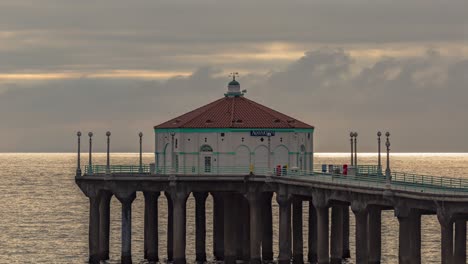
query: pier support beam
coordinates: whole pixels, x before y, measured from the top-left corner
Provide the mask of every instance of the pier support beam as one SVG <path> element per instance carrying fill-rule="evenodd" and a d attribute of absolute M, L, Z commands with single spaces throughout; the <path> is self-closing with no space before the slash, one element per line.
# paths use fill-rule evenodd
<path fill-rule="evenodd" d="M 169 192 L 165 192 L 165 195 L 167 199 L 167 261 L 172 263 L 173 259 L 173 204 L 172 200 L 171 195 Z"/>
<path fill-rule="evenodd" d="M 308 234 L 308 262 L 311 263 L 316 263 L 317 261 L 317 213 L 312 201 L 311 199 L 309 202 L 309 213 Z"/>
<path fill-rule="evenodd" d="M 447 210 L 440 206 L 437 210 L 437 217 L 440 224 L 441 230 L 441 264 L 449 264 L 453 263 L 453 221 L 452 216 Z"/>
<path fill-rule="evenodd" d="M 263 194 L 262 205 L 262 216 L 261 220 L 263 224 L 262 225 L 263 232 L 262 239 L 262 260 L 265 262 L 273 262 L 273 234 L 272 211 L 272 192 L 267 192 Z"/>
<path fill-rule="evenodd" d="M 144 237 L 145 251 L 145 256 L 147 260 L 151 262 L 155 262 L 159 261 L 158 246 L 158 239 L 159 241 L 158 232 L 158 198 L 160 194 L 159 192 L 144 192 L 145 204 L 145 224 L 144 231 L 145 239 Z"/>
<path fill-rule="evenodd" d="M 228 210 L 224 210 L 224 264 L 235 264 L 237 256 L 237 247 L 235 239 L 237 230 L 236 221 L 236 215 L 235 210 L 231 210 L 237 205 L 235 201 L 235 194 L 231 193 L 224 193 L 224 208 Z"/>
<path fill-rule="evenodd" d="M 234 196 L 234 200 L 236 205 L 233 209 L 235 211 L 236 219 L 235 223 L 236 229 L 235 244 L 236 242 L 236 260 L 243 260 L 244 248 L 245 246 L 243 242 L 244 234 L 243 228 L 244 226 L 244 219 L 245 221 L 244 214 L 245 214 L 243 206 L 243 201 L 240 199 L 244 198 L 239 194 L 237 192 Z M 247 243 L 247 246 L 249 246 L 249 243 Z"/>
<path fill-rule="evenodd" d="M 368 211 L 366 207 L 362 202 L 357 202 L 352 204 L 351 208 L 355 216 L 356 226 L 355 235 L 356 235 L 355 239 L 356 247 L 356 264 L 367 264 L 368 262 Z"/>
<path fill-rule="evenodd" d="M 262 194 L 258 192 L 254 191 L 249 191 L 246 195 L 249 204 L 250 218 L 250 235 L 249 233 L 250 239 L 250 264 L 262 264 L 261 254 L 262 224 L 261 220 L 262 218 L 261 206 L 262 204 Z"/>
<path fill-rule="evenodd" d="M 328 206 L 320 205 L 315 204 L 317 216 L 317 263 L 322 264 L 330 264 L 329 251 L 329 210 Z"/>
<path fill-rule="evenodd" d="M 343 206 L 339 205 L 332 206 L 331 235 L 331 264 L 342 264 L 343 248 Z"/>
<path fill-rule="evenodd" d="M 350 224 L 349 221 L 349 206 L 344 206 L 343 209 L 343 254 L 342 258 L 345 259 L 350 258 L 351 256 L 350 252 L 349 239 L 350 234 L 349 229 Z"/>
<path fill-rule="evenodd" d="M 414 264 L 421 263 L 421 230 L 420 232 L 421 224 L 421 215 L 418 210 L 410 209 L 404 208 L 396 208 L 395 214 L 398 218 L 399 222 L 399 264 Z"/>
<path fill-rule="evenodd" d="M 100 215 L 99 209 L 100 205 L 101 195 L 97 190 L 96 193 L 89 195 L 87 194 L 89 198 L 90 203 L 89 218 L 89 264 L 100 264 L 99 253 L 99 237 Z"/>
<path fill-rule="evenodd" d="M 117 199 L 121 202 L 122 206 L 122 219 L 121 242 L 122 246 L 121 251 L 121 264 L 132 264 L 131 245 L 131 209 L 132 203 L 136 197 L 136 195 L 133 191 L 133 193 L 126 193 L 116 194 Z"/>
<path fill-rule="evenodd" d="M 368 238 L 369 244 L 368 242 L 369 256 L 369 264 L 381 264 L 381 209 L 374 206 L 369 208 L 368 225 Z"/>
<path fill-rule="evenodd" d="M 99 222 L 100 220 L 99 234 L 100 232 L 99 239 L 99 254 L 100 260 L 109 260 L 109 251 L 110 229 L 110 204 L 112 193 L 108 192 L 103 192 L 101 197 L 100 204 L 100 217 Z"/>
<path fill-rule="evenodd" d="M 291 198 L 288 194 L 278 193 L 277 194 L 276 198 L 279 205 L 279 251 L 278 264 L 290 264 L 291 260 Z"/>
<path fill-rule="evenodd" d="M 206 257 L 206 211 L 205 207 L 206 201 L 208 194 L 207 192 L 194 192 L 193 194 L 195 198 L 196 206 L 195 210 L 196 218 L 195 216 L 196 234 L 196 242 L 195 240 L 196 248 L 196 262 L 201 263 L 206 262 L 207 258 Z"/>
<path fill-rule="evenodd" d="M 184 190 L 173 190 L 171 193 L 171 198 L 172 198 L 174 214 L 173 217 L 173 240 L 174 264 L 186 264 L 186 209 L 186 203 L 189 193 Z"/>
<path fill-rule="evenodd" d="M 294 197 L 292 201 L 293 213 L 292 219 L 293 226 L 292 224 L 293 236 L 293 256 L 292 256 L 294 264 L 304 264 L 303 247 L 303 231 L 302 224 L 303 226 L 302 207 L 302 199 L 299 197 Z"/>
<path fill-rule="evenodd" d="M 411 263 L 418 264 L 422 263 L 421 262 L 421 214 L 420 212 L 416 210 L 411 213 L 410 218 L 411 216 L 412 228 L 411 238 L 412 244 L 411 246 L 412 250 L 411 259 Z"/>
<path fill-rule="evenodd" d="M 466 220 L 464 219 L 460 219 L 455 221 L 455 240 L 454 259 L 454 263 L 457 264 L 465 264 L 466 262 L 466 235 L 467 231 Z"/>
<path fill-rule="evenodd" d="M 398 216 L 399 226 L 399 252 L 398 256 L 399 262 L 401 264 L 411 264 L 411 234 L 410 236 L 411 230 L 411 221 L 410 217 L 406 215 L 407 216 Z"/>
<path fill-rule="evenodd" d="M 241 196 L 240 198 L 242 211 L 242 215 L 241 213 L 242 218 L 241 223 L 242 223 L 241 227 L 242 237 L 241 244 L 243 245 L 242 250 L 242 259 L 245 263 L 249 262 L 251 258 L 250 245 L 251 245 L 250 240 L 250 214 L 249 203 L 247 199 L 245 197 Z"/>
<path fill-rule="evenodd" d="M 224 261 L 224 204 L 223 195 L 220 193 L 216 193 L 212 193 L 213 201 L 213 252 L 215 260 L 220 261 Z"/>

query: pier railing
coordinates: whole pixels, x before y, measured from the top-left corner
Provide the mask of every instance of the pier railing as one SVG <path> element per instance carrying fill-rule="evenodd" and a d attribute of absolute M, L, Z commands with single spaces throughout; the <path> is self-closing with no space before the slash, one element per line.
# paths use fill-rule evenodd
<path fill-rule="evenodd" d="M 151 166 L 149 165 L 141 165 L 143 166 L 135 165 L 115 165 L 109 166 L 109 168 L 108 169 L 106 165 L 94 165 L 90 166 L 86 165 L 85 168 L 85 174 L 89 175 L 96 174 L 109 174 L 107 173 L 114 174 L 136 174 L 145 173 L 147 174 L 151 173 Z"/>
<path fill-rule="evenodd" d="M 301 170 L 294 168 L 273 169 L 232 166 L 213 167 L 209 168 L 192 166 L 174 168 L 168 167 L 156 167 L 148 165 L 112 165 L 108 169 L 106 165 L 94 165 L 92 166 L 85 166 L 85 175 L 113 174 L 116 175 L 123 174 L 169 175 L 247 175 L 251 174 L 256 175 L 267 175 L 285 177 L 299 177 L 319 181 L 358 186 L 381 188 L 386 188 L 386 174 L 381 172 L 381 168 L 373 165 L 359 165 L 355 175 L 349 175 L 343 174 L 343 169 L 339 170 L 339 164 L 334 167 L 327 166 L 327 172 L 321 170 L 320 166 L 316 166 L 314 171 L 305 170 Z M 436 193 L 464 192 L 468 193 L 468 179 L 425 175 L 401 172 L 394 172 L 391 172 L 391 188 L 394 189 Z"/>

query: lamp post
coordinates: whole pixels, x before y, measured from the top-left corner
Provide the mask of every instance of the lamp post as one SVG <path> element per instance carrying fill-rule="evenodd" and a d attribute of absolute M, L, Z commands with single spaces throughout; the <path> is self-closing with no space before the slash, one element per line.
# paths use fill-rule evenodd
<path fill-rule="evenodd" d="M 81 142 L 80 138 L 82 134 L 79 130 L 77 133 L 78 141 L 78 148 L 77 159 L 77 163 L 76 176 L 81 176 L 81 159 L 80 155 L 81 157 L 80 150 L 80 140 Z"/>
<path fill-rule="evenodd" d="M 378 138 L 378 174 L 380 175 L 382 172 L 381 165 L 382 167 L 381 160 L 381 136 L 382 134 L 379 130 L 377 134 Z"/>
<path fill-rule="evenodd" d="M 386 180 L 388 187 L 390 187 L 391 181 L 391 176 L 390 163 L 390 159 L 389 155 L 390 151 L 390 143 L 389 139 L 390 133 L 388 132 L 386 132 L 386 144 L 387 156 L 386 173 Z"/>
<path fill-rule="evenodd" d="M 106 169 L 106 174 L 110 174 L 110 140 L 111 132 L 109 131 L 106 132 L 107 140 L 107 152 Z"/>
<path fill-rule="evenodd" d="M 354 132 L 354 150 L 355 154 L 354 159 L 354 166 L 357 167 L 357 139 L 358 133 L 356 132 Z"/>
<path fill-rule="evenodd" d="M 88 133 L 89 139 L 89 166 L 88 173 L 91 174 L 93 173 L 92 164 L 92 139 L 93 133 L 91 132 Z"/>
<path fill-rule="evenodd" d="M 142 141 L 143 133 L 141 132 L 139 132 L 139 161 L 139 172 L 142 173 L 143 171 L 142 154 Z"/>
<path fill-rule="evenodd" d="M 351 166 L 355 165 L 354 164 L 354 157 L 353 159 L 354 152 L 353 143 L 353 139 L 354 133 L 352 132 L 350 132 L 350 136 L 351 150 Z"/>
<path fill-rule="evenodd" d="M 172 132 L 170 133 L 171 137 L 171 165 L 172 173 L 175 173 L 174 155 L 174 140 L 175 132 Z"/>
<path fill-rule="evenodd" d="M 267 133 L 268 143 L 268 157 L 267 155 L 268 170 L 271 170 L 271 132 L 269 132 Z"/>

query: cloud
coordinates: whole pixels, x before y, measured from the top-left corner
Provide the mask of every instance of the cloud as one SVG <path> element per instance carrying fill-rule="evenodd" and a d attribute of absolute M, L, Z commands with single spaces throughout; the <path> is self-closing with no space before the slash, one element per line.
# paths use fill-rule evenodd
<path fill-rule="evenodd" d="M 42 0 L 40 5 L 32 1 L 20 0 L 0 2 L 0 72 L 5 73 L 61 73 L 69 71 L 85 74 L 118 70 L 137 71 L 192 72 L 200 66 L 208 64 L 225 69 L 230 68 L 257 73 L 269 71 L 273 64 L 276 70 L 297 59 L 307 50 L 325 45 L 336 47 L 353 47 L 359 56 L 372 56 L 388 53 L 400 53 L 410 57 L 426 46 L 437 45 L 452 54 L 460 53 L 468 57 L 466 46 L 467 27 L 466 0 L 450 0 L 446 1 L 428 0 L 362 1 L 364 0 L 310 1 L 300 0 L 293 3 L 277 0 L 223 2 L 210 0 L 194 1 L 154 1 L 140 0 L 129 2 L 124 0 L 102 1 L 70 1 Z M 270 48 L 279 45 L 285 48 L 279 50 Z"/>
<path fill-rule="evenodd" d="M 321 48 L 310 51 L 281 70 L 270 71 L 266 74 L 241 74 L 240 81 L 243 89 L 247 89 L 249 98 L 286 113 L 316 126 L 316 150 L 321 151 L 347 151 L 347 135 L 350 130 L 359 131 L 360 151 L 375 151 L 375 131 L 392 131 L 392 147 L 394 151 L 468 151 L 468 143 L 464 140 L 468 125 L 465 114 L 468 110 L 465 100 L 468 96 L 467 85 L 468 59 L 447 57 L 432 49 L 417 57 L 405 58 L 385 57 L 368 66 L 363 66 L 344 49 Z M 96 150 L 104 151 L 104 131 L 112 130 L 112 151 L 131 151 L 136 149 L 136 135 L 141 129 L 145 134 L 145 150 L 152 151 L 152 127 L 168 119 L 210 102 L 222 96 L 226 89 L 227 77 L 223 75 L 224 69 L 207 65 L 198 69 L 188 76 L 181 76 L 162 81 L 130 79 L 98 79 L 88 78 L 57 80 L 34 84 L 4 83 L 0 96 L 0 151 L 74 151 L 76 130 L 96 132 Z"/>

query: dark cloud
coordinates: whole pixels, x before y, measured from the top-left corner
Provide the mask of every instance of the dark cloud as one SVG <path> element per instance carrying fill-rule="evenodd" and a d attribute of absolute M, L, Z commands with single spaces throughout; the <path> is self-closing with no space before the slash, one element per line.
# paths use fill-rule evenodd
<path fill-rule="evenodd" d="M 468 151 L 468 145 L 464 139 L 468 128 L 465 114 L 468 110 L 468 105 L 465 101 L 468 96 L 467 85 L 468 60 L 445 58 L 430 50 L 423 56 L 411 58 L 382 58 L 373 65 L 356 70 L 357 61 L 345 51 L 325 48 L 308 52 L 304 56 L 281 71 L 274 71 L 264 75 L 250 74 L 240 77 L 242 88 L 248 89 L 247 97 L 315 125 L 318 151 L 347 151 L 347 135 L 350 130 L 360 131 L 360 151 L 374 151 L 375 132 L 380 129 L 392 131 L 393 151 Z M 19 85 L 10 88 L 0 94 L 0 149 L 4 151 L 73 151 L 74 135 L 77 130 L 96 132 L 97 149 L 102 151 L 104 146 L 104 134 L 107 129 L 113 132 L 113 150 L 118 151 L 133 151 L 137 131 L 143 130 L 146 136 L 146 150 L 152 151 L 152 126 L 221 97 L 225 91 L 227 78 L 220 75 L 221 69 L 203 66 L 188 77 L 178 77 L 163 81 L 88 79 L 64 80 L 23 87 Z"/>
<path fill-rule="evenodd" d="M 156 1 L 140 0 L 128 2 L 123 0 L 103 1 L 70 1 L 42 0 L 40 4 L 34 1 L 17 0 L 0 2 L 0 70 L 5 72 L 31 70 L 40 71 L 86 69 L 137 69 L 192 70 L 204 63 L 213 63 L 213 54 L 240 53 L 256 53 L 269 44 L 278 42 L 304 46 L 317 45 L 336 45 L 341 46 L 358 45 L 369 48 L 381 45 L 393 47 L 396 43 L 408 47 L 417 47 L 422 45 L 449 44 L 459 47 L 466 46 L 468 22 L 467 2 L 463 0 L 450 0 L 446 1 L 430 0 L 364 1 L 363 0 L 313 1 L 300 0 L 294 2 L 275 0 L 223 2 L 210 0 L 196 1 Z M 233 61 L 215 62 L 222 67 L 231 66 Z M 243 67 L 259 62 L 250 57 Z M 269 62 L 262 62 L 257 68 L 265 70 Z"/>

